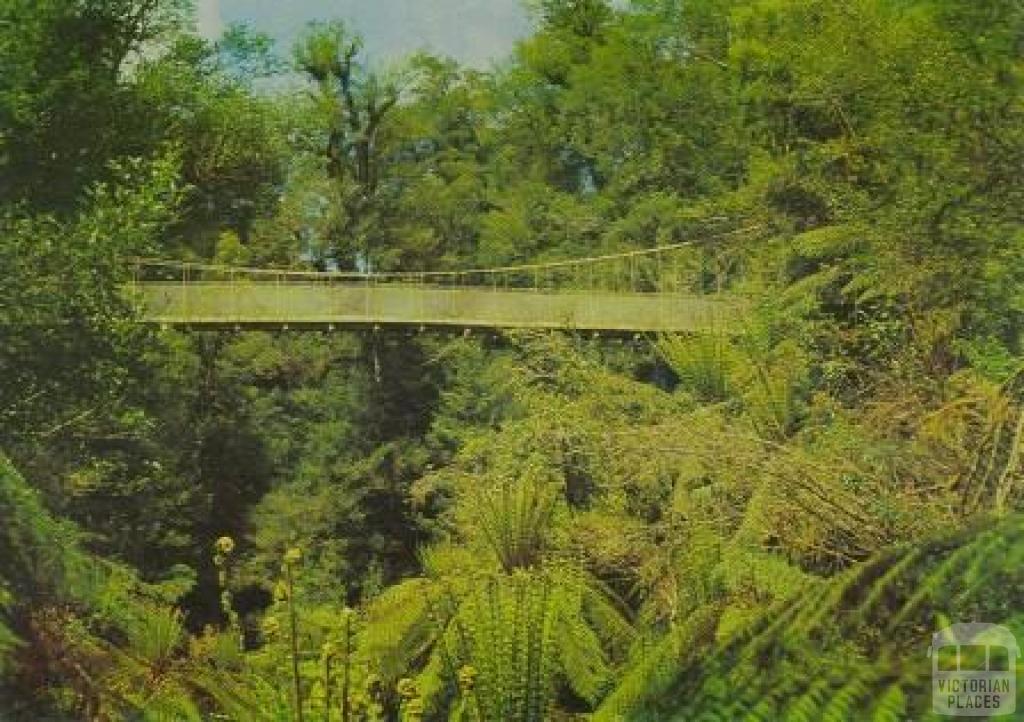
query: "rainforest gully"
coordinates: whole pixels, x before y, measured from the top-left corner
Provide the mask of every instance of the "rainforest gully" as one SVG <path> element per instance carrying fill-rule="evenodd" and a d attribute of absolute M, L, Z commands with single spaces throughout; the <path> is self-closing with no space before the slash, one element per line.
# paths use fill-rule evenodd
<path fill-rule="evenodd" d="M 0 719 L 4 722 L 393 722 L 914 721 L 943 719 L 932 684 L 958 685 L 928 653 L 933 635 L 956 624 L 989 623 L 1024 643 L 1024 11 L 1020 0 L 531 0 L 531 32 L 486 70 L 413 48 L 403 58 L 375 57 L 344 10 L 309 25 L 287 46 L 246 25 L 231 25 L 214 41 L 199 37 L 191 0 L 0 0 Z M 1007 645 L 977 694 L 999 693 L 1006 719 L 1024 719 L 1017 648 Z M 300 297 L 324 299 L 322 321 L 244 317 L 233 303 Z M 430 288 L 451 308 L 476 293 L 481 315 L 391 317 L 370 302 L 403 294 L 424 313 Z M 649 325 L 638 299 L 669 298 L 659 314 L 694 313 L 689 326 Z M 358 324 L 329 303 L 347 285 L 365 290 Z M 538 298 L 591 310 L 586 325 L 560 310 L 528 323 Z M 161 293 L 181 299 L 187 318 L 161 318 L 149 304 Z M 235 293 L 201 312 L 188 288 Z M 954 670 L 967 669 L 968 643 L 951 646 Z M 728 298 L 729 318 L 692 310 L 714 308 Z"/>

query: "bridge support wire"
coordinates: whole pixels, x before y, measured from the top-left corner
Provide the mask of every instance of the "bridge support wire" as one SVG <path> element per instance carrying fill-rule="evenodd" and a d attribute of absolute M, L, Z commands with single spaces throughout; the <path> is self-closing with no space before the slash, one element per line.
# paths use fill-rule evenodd
<path fill-rule="evenodd" d="M 206 325 L 229 324 L 241 326 L 378 325 L 550 328 L 576 328 L 602 331 L 664 332 L 694 330 L 707 317 L 732 315 L 739 300 L 726 293 L 729 264 L 723 255 L 704 244 L 686 242 L 598 256 L 498 267 L 436 271 L 424 270 L 375 273 L 255 268 L 150 259 L 134 259 L 130 286 L 143 300 L 143 319 L 163 324 Z M 747 228 L 726 235 L 737 235 L 757 229 Z"/>

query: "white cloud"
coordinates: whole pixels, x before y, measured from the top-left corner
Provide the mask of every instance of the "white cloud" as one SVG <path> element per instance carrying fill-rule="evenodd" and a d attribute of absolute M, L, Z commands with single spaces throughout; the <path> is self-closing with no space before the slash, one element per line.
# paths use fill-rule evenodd
<path fill-rule="evenodd" d="M 221 12 L 219 0 L 199 0 L 197 4 L 197 29 L 201 36 L 208 39 L 214 39 L 219 37 L 222 33 L 225 27 L 224 21 Z"/>

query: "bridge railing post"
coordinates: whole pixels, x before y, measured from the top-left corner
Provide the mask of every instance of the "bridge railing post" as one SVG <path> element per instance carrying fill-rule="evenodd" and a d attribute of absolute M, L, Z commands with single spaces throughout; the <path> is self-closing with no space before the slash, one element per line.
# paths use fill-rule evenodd
<path fill-rule="evenodd" d="M 273 315 L 280 319 L 284 319 L 284 308 L 282 288 L 282 282 L 281 273 L 279 272 L 274 274 L 274 302 L 273 306 L 274 310 Z"/>
<path fill-rule="evenodd" d="M 426 279 L 425 274 L 421 273 L 417 278 L 418 288 L 417 320 L 422 324 L 425 320 L 426 312 L 426 301 L 425 297 L 426 287 Z"/>
<path fill-rule="evenodd" d="M 371 291 L 370 287 L 371 285 L 371 277 L 368 271 L 363 275 L 364 295 L 364 322 L 369 322 L 370 320 L 371 303 L 370 299 Z"/>
<path fill-rule="evenodd" d="M 186 263 L 183 265 L 181 278 L 182 288 L 182 314 L 186 319 L 188 316 L 189 304 L 188 284 L 189 286 L 189 270 L 190 264 Z"/>

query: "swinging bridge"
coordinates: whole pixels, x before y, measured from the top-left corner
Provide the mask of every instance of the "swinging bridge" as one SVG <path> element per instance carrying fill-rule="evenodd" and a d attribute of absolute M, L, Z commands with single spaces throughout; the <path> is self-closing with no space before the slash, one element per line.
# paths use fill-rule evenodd
<path fill-rule="evenodd" d="M 307 329 L 329 330 L 338 327 L 447 327 L 506 329 L 572 329 L 599 332 L 691 332 L 732 325 L 747 308 L 740 297 L 722 291 L 722 273 L 712 253 L 690 242 L 642 250 L 562 261 L 469 270 L 369 273 L 276 270 L 140 259 L 136 261 L 132 287 L 140 303 L 143 321 L 166 326 Z"/>

